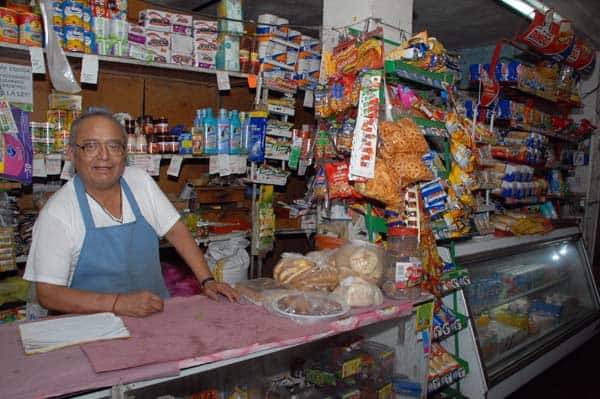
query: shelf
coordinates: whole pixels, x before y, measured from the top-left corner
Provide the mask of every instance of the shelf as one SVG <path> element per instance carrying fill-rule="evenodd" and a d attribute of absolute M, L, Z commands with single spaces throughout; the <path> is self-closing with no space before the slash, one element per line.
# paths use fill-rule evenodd
<path fill-rule="evenodd" d="M 433 137 L 440 137 L 447 138 L 448 136 L 447 130 L 445 124 L 442 122 L 434 121 L 424 118 L 417 117 L 413 117 L 412 120 L 421 128 L 422 128 L 426 136 Z"/>
<path fill-rule="evenodd" d="M 275 235 L 290 235 L 307 234 L 311 234 L 316 232 L 316 229 L 279 229 L 275 231 Z"/>
<path fill-rule="evenodd" d="M 240 231 L 224 234 L 210 234 L 206 237 L 198 237 L 194 239 L 198 245 L 205 244 L 212 242 L 223 241 L 228 240 L 234 238 L 245 238 L 250 236 L 250 232 Z M 174 248 L 168 241 L 164 240 L 160 242 L 159 248 Z"/>
<path fill-rule="evenodd" d="M 396 60 L 397 61 L 389 60 L 385 62 L 385 70 L 386 74 L 394 75 L 400 78 L 434 88 L 444 90 L 449 86 L 453 86 L 455 79 L 454 74 L 447 72 L 430 72 L 414 66 L 402 61 Z"/>
<path fill-rule="evenodd" d="M 557 280 L 547 283 L 524 292 L 496 302 L 494 304 L 490 304 L 482 306 L 473 306 L 473 314 L 478 315 L 487 310 L 498 307 L 503 305 L 514 301 L 520 298 L 528 296 L 537 292 L 545 290 L 567 281 L 568 280 L 568 276 Z"/>
<path fill-rule="evenodd" d="M 466 376 L 469 372 L 469 368 L 468 363 L 464 360 L 455 356 L 454 357 L 455 359 L 460 366 L 456 369 L 452 370 L 450 373 L 437 377 L 428 380 L 427 385 L 427 392 L 430 394 L 441 389 L 449 386 L 457 382 Z"/>
<path fill-rule="evenodd" d="M 457 312 L 454 312 L 455 322 L 451 324 L 445 323 L 441 326 L 433 325 L 432 330 L 432 336 L 434 341 L 439 341 L 447 338 L 455 334 L 464 329 L 468 326 L 468 318 L 465 316 Z"/>
<path fill-rule="evenodd" d="M 174 70 L 201 73 L 212 75 L 216 75 L 219 70 L 174 64 L 159 64 L 142 61 L 126 57 L 102 56 L 98 56 L 99 61 L 116 64 L 132 65 L 152 68 Z M 29 56 L 29 46 L 5 43 L 0 43 L 0 51 L 5 52 L 12 52 L 9 55 Z M 247 78 L 249 74 L 245 73 L 230 71 L 224 71 L 231 77 L 245 79 Z M 65 51 L 65 55 L 70 58 L 83 58 L 85 54 Z"/>
<path fill-rule="evenodd" d="M 286 116 L 292 116 L 292 118 L 295 114 L 295 110 L 293 108 L 277 105 L 272 104 L 268 104 L 268 113 L 271 114 Z"/>

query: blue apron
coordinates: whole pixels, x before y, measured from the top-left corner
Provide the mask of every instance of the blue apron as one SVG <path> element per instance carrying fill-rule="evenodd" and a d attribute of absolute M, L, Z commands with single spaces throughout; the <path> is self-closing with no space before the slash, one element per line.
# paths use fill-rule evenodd
<path fill-rule="evenodd" d="M 89 291 L 107 293 L 126 293 L 145 290 L 152 292 L 164 298 L 170 297 L 161 272 L 159 256 L 159 240 L 154 230 L 142 215 L 138 205 L 128 185 L 124 179 L 120 178 L 120 184 L 135 216 L 135 222 L 113 226 L 97 228 L 94 223 L 84 187 L 80 178 L 77 174 L 74 179 L 74 184 L 79 205 L 86 229 L 85 237 L 71 283 L 69 287 Z"/>

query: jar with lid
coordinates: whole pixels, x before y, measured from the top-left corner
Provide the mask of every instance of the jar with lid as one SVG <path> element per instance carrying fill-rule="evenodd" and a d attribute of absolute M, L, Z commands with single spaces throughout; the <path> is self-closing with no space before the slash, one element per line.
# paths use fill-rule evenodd
<path fill-rule="evenodd" d="M 150 136 L 148 139 L 148 153 L 152 154 L 156 154 L 160 153 L 159 143 L 159 139 L 161 136 L 155 134 L 155 135 Z"/>
<path fill-rule="evenodd" d="M 394 298 L 405 298 L 414 299 L 420 295 L 420 285 L 423 273 L 418 251 L 418 230 L 414 228 L 398 227 L 393 227 L 388 229 L 388 243 L 386 253 L 386 258 L 384 276 L 384 281 L 382 287 L 384 293 L 388 296 Z"/>
<path fill-rule="evenodd" d="M 177 135 L 168 135 L 168 153 L 176 154 L 179 153 L 180 144 L 179 139 Z"/>
<path fill-rule="evenodd" d="M 136 153 L 147 153 L 147 140 L 145 135 L 141 134 L 136 136 Z"/>
<path fill-rule="evenodd" d="M 146 135 L 150 135 L 154 134 L 154 122 L 152 116 L 147 115 L 143 119 L 143 133 Z"/>
<path fill-rule="evenodd" d="M 160 117 L 160 118 L 154 121 L 154 133 L 157 134 L 167 134 L 169 130 L 168 121 L 168 119 L 164 117 Z"/>

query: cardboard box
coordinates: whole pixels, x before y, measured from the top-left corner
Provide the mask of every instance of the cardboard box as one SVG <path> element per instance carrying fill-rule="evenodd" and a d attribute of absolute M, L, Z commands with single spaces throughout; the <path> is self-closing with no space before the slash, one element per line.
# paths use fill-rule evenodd
<path fill-rule="evenodd" d="M 192 24 L 194 33 L 195 32 L 212 32 L 217 33 L 218 31 L 218 22 L 215 20 L 193 20 L 193 24 Z"/>
<path fill-rule="evenodd" d="M 171 32 L 171 24 L 172 14 L 168 12 L 152 9 L 147 9 L 139 12 L 139 24 L 148 30 L 163 32 Z"/>
<path fill-rule="evenodd" d="M 216 68 L 216 60 L 217 50 L 194 50 L 194 65 L 198 67 L 212 69 Z"/>
<path fill-rule="evenodd" d="M 147 30 L 146 33 L 146 49 L 161 49 L 165 48 L 170 49 L 171 38 L 171 34 L 167 32 L 161 32 L 157 31 Z"/>
<path fill-rule="evenodd" d="M 187 54 L 191 56 L 194 50 L 194 39 L 190 36 L 184 36 L 177 34 L 171 34 L 171 49 L 172 53 Z"/>
<path fill-rule="evenodd" d="M 171 16 L 170 21 L 172 25 L 176 25 L 180 26 L 191 27 L 193 26 L 193 17 L 190 15 L 173 13 Z"/>
<path fill-rule="evenodd" d="M 171 57 L 170 50 L 168 47 L 162 47 L 160 48 L 148 48 L 146 49 L 148 56 L 149 57 L 150 57 L 153 62 L 160 63 L 167 63 L 169 62 Z"/>
<path fill-rule="evenodd" d="M 202 34 L 198 34 L 193 37 L 193 46 L 194 50 L 200 50 L 207 51 L 205 50 L 217 51 L 218 49 L 217 34 L 209 33 Z"/>
<path fill-rule="evenodd" d="M 144 46 L 146 42 L 146 29 L 142 26 L 135 24 L 131 23 L 129 24 L 128 39 L 129 43 Z"/>
<path fill-rule="evenodd" d="M 194 56 L 190 53 L 183 53 L 171 51 L 170 59 L 169 63 L 183 65 L 194 66 Z"/>

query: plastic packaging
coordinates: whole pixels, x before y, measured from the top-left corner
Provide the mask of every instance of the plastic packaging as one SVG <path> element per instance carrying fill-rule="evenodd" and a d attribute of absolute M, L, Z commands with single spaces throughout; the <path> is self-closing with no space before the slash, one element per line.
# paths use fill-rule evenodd
<path fill-rule="evenodd" d="M 309 324 L 337 319 L 343 316 L 349 312 L 350 308 L 341 298 L 329 294 L 314 292 L 289 292 L 285 293 L 281 293 L 270 296 L 264 303 L 265 308 L 276 315 L 289 318 L 301 324 Z"/>
<path fill-rule="evenodd" d="M 359 277 L 369 283 L 377 285 L 380 283 L 383 276 L 383 252 L 382 248 L 368 242 L 360 241 L 352 241 L 339 249 L 335 256 L 336 266 L 339 275 L 339 279 L 342 280 L 347 277 Z"/>
<path fill-rule="evenodd" d="M 206 108 L 203 120 L 204 130 L 204 154 L 209 155 L 214 155 L 218 153 L 218 145 L 217 120 L 213 116 L 211 108 Z"/>
<path fill-rule="evenodd" d="M 383 302 L 383 295 L 380 289 L 375 285 L 369 283 L 358 277 L 347 277 L 341 281 L 338 287 L 334 291 L 335 294 L 343 298 L 350 307 L 364 307 L 381 305 Z"/>
<path fill-rule="evenodd" d="M 249 132 L 248 130 L 249 137 L 248 160 L 251 162 L 263 162 L 265 157 L 265 147 L 267 123 L 267 114 L 264 112 L 250 112 Z"/>
<path fill-rule="evenodd" d="M 58 91 L 68 93 L 77 93 L 82 92 L 80 88 L 64 53 L 58 42 L 56 35 L 55 30 L 51 29 L 45 29 L 46 39 L 46 54 L 48 67 L 53 87 Z M 52 24 L 54 9 L 47 0 L 40 0 L 40 6 L 42 13 L 44 22 L 44 26 L 53 26 Z"/>
<path fill-rule="evenodd" d="M 208 265 L 213 275 L 217 281 L 233 284 L 247 279 L 247 271 L 250 263 L 250 259 L 246 248 L 250 245 L 249 241 L 244 238 L 236 238 L 225 241 L 213 242 L 208 245 L 206 256 Z"/>
<path fill-rule="evenodd" d="M 259 278 L 245 281 L 241 281 L 235 284 L 236 289 L 242 297 L 257 305 L 262 305 L 265 298 L 269 291 L 276 290 L 280 290 L 285 288 L 279 283 L 271 278 Z"/>
<path fill-rule="evenodd" d="M 418 258 L 418 240 L 417 238 L 418 230 L 411 228 L 390 228 L 388 231 L 388 244 L 386 254 L 384 277 L 384 281 L 382 285 L 383 290 L 386 295 L 395 298 L 404 298 L 408 297 L 413 298 L 420 295 L 420 289 L 417 288 L 421 281 L 422 277 L 422 269 L 420 261 Z"/>
<path fill-rule="evenodd" d="M 218 152 L 220 154 L 229 154 L 230 130 L 230 123 L 229 118 L 227 114 L 227 110 L 222 108 L 219 112 L 219 117 L 217 123 L 217 132 L 218 140 L 217 138 Z"/>
<path fill-rule="evenodd" d="M 241 120 L 240 119 L 238 110 L 232 110 L 231 115 L 229 121 L 229 153 L 235 155 L 241 154 L 242 128 Z"/>

